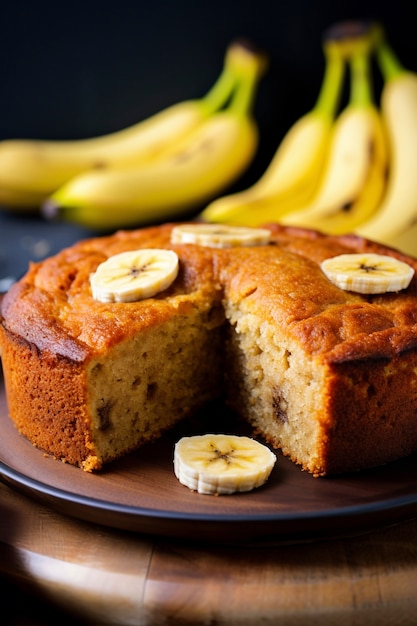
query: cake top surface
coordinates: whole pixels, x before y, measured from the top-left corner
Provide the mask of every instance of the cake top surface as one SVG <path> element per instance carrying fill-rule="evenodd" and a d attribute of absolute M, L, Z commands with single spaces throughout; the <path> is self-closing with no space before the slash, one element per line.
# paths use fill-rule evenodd
<path fill-rule="evenodd" d="M 208 314 L 214 309 L 220 310 L 225 301 L 272 324 L 279 324 L 312 355 L 338 362 L 367 358 L 388 358 L 405 350 L 417 347 L 417 280 L 415 275 L 409 287 L 401 292 L 376 295 L 363 295 L 342 290 L 330 282 L 319 266 L 324 259 L 345 253 L 372 252 L 393 256 L 407 262 L 417 271 L 417 261 L 397 252 L 355 236 L 329 237 L 312 231 L 269 224 L 271 239 L 268 245 L 215 249 L 193 244 L 171 244 L 172 224 L 167 224 L 133 231 L 121 231 L 113 235 L 93 238 L 82 241 L 46 260 L 30 266 L 27 273 L 4 297 L 1 312 L 3 325 L 6 330 L 34 344 L 40 349 L 48 349 L 78 361 L 106 350 L 124 338 L 170 319 L 175 314 L 190 315 L 197 309 Z M 118 253 L 141 248 L 161 248 L 174 250 L 179 258 L 179 274 L 170 287 L 153 297 L 130 303 L 102 303 L 93 298 L 89 277 L 104 260 Z"/>

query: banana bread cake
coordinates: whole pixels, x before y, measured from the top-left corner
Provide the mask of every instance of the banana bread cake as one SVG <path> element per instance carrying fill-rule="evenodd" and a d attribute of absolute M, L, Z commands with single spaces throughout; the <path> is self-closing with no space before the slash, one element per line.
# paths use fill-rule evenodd
<path fill-rule="evenodd" d="M 4 297 L 1 310 L 0 348 L 10 416 L 19 432 L 37 446 L 57 458 L 90 472 L 154 439 L 213 399 L 223 399 L 265 440 L 315 476 L 357 470 L 389 462 L 417 451 L 417 283 L 415 275 L 406 289 L 378 294 L 352 292 L 335 285 L 320 268 L 323 260 L 343 254 L 381 254 L 404 261 L 417 271 L 417 261 L 400 253 L 355 236 L 327 236 L 313 231 L 267 224 L 268 241 L 218 248 L 171 237 L 178 225 L 166 224 L 82 241 L 44 261 L 30 266 L 27 273 Z M 93 293 L 98 267 L 118 254 L 141 249 L 174 252 L 179 262 L 169 284 L 162 284 L 158 292 L 133 301 L 120 301 L 108 293 L 100 298 Z"/>

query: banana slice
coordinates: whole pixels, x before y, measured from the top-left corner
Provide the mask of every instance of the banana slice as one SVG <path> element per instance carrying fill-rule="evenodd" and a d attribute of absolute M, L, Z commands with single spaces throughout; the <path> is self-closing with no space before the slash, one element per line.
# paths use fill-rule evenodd
<path fill-rule="evenodd" d="M 357 254 L 344 254 L 327 259 L 321 263 L 322 270 L 329 280 L 342 289 L 365 294 L 376 294 L 388 292 L 396 292 L 408 287 L 414 274 L 414 268 L 403 262 L 390 256 L 372 253 L 359 253 Z"/>
<path fill-rule="evenodd" d="M 175 226 L 171 233 L 171 242 L 176 244 L 181 243 L 190 243 L 208 247 L 221 248 L 225 248 L 241 246 L 251 246 L 264 245 L 268 244 L 272 233 L 268 229 L 212 224 L 188 224 Z"/>
<path fill-rule="evenodd" d="M 174 472 L 180 483 L 201 494 L 219 495 L 250 491 L 264 484 L 267 480 L 276 462 L 276 455 L 264 445 L 249 437 L 232 435 L 216 434 L 205 434 L 196 436 L 184 437 L 176 443 L 174 451 Z"/>
<path fill-rule="evenodd" d="M 98 266 L 97 271 L 90 276 L 90 281 L 93 297 L 102 302 L 132 302 L 151 297 L 168 288 L 177 276 L 179 268 L 178 256 L 174 251 L 162 249 L 141 249 L 133 251 L 129 251 L 114 255 Z"/>

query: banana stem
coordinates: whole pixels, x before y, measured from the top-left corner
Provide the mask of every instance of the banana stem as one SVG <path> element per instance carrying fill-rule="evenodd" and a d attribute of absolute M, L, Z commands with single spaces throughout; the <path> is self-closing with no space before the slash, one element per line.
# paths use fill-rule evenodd
<path fill-rule="evenodd" d="M 236 84 L 236 77 L 232 67 L 231 69 L 227 63 L 226 64 L 217 80 L 202 100 L 206 109 L 208 114 L 214 113 L 222 108 L 226 104 L 230 97 Z"/>
<path fill-rule="evenodd" d="M 373 103 L 373 93 L 371 77 L 371 72 L 369 54 L 362 51 L 353 55 L 350 60 L 351 82 L 350 102 L 352 105 L 363 106 L 369 106 L 369 104 Z"/>
<path fill-rule="evenodd" d="M 236 110 L 242 109 L 242 112 L 247 112 L 251 109 L 256 83 L 264 72 L 266 68 L 268 59 L 264 53 L 255 49 L 247 42 L 240 40 L 230 45 L 226 53 L 223 70 L 221 74 L 216 82 L 204 98 L 204 103 L 209 113 L 213 113 L 219 110 L 225 106 L 231 101 L 231 106 Z M 237 97 L 231 95 L 237 90 L 238 94 Z"/>
<path fill-rule="evenodd" d="M 329 45 L 334 45 L 342 56 L 347 59 L 351 58 L 353 54 L 360 53 L 371 53 L 383 38 L 383 27 L 377 22 L 365 20 L 359 21 L 347 21 L 335 24 L 324 32 L 324 41 Z"/>
<path fill-rule="evenodd" d="M 259 66 L 250 68 L 244 73 L 241 72 L 238 78 L 238 82 L 231 100 L 228 110 L 240 115 L 246 115 L 251 113 L 253 108 L 256 91 L 256 88 L 263 72 L 263 67 Z"/>
<path fill-rule="evenodd" d="M 377 48 L 377 59 L 385 81 L 387 82 L 399 76 L 407 71 L 386 41 L 381 41 Z"/>
<path fill-rule="evenodd" d="M 342 86 L 345 70 L 345 62 L 341 55 L 332 47 L 325 46 L 324 50 L 325 56 L 325 67 L 323 80 L 317 100 L 313 110 L 326 117 L 334 117 L 340 101 Z"/>

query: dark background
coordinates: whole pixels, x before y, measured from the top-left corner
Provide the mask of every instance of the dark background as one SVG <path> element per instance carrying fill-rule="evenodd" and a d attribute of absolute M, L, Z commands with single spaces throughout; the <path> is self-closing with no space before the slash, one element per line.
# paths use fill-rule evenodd
<path fill-rule="evenodd" d="M 348 19 L 377 19 L 382 22 L 395 49 L 409 67 L 417 71 L 417 22 L 412 1 L 359 1 L 341 2 L 326 0 L 186 0 L 111 2 L 86 1 L 56 2 L 17 1 L 4 4 L 0 12 L 0 137 L 73 138 L 98 135 L 130 125 L 177 101 L 204 95 L 216 78 L 221 68 L 226 47 L 233 38 L 246 36 L 268 53 L 270 60 L 269 70 L 261 83 L 256 104 L 256 114 L 262 130 L 259 156 L 264 163 L 269 159 L 286 129 L 314 103 L 322 77 L 323 65 L 321 38 L 323 31 L 335 22 Z"/>
<path fill-rule="evenodd" d="M 50 2 L 2 0 L 0 13 L 0 139 L 16 137 L 58 139 L 86 137 L 103 134 L 130 125 L 177 101 L 203 95 L 218 75 L 228 43 L 235 37 L 245 36 L 267 51 L 270 59 L 269 71 L 261 83 L 255 109 L 261 132 L 261 142 L 254 162 L 237 186 L 243 187 L 262 173 L 288 127 L 314 104 L 323 73 L 321 33 L 334 22 L 349 19 L 377 19 L 382 22 L 395 49 L 408 67 L 417 72 L 417 28 L 414 3 L 408 0 L 339 2 L 335 0 L 161 0 L 111 3 L 92 1 Z M 18 217 L 0 209 L 0 291 L 25 271 L 29 260 L 37 260 L 91 233 L 70 225 L 46 224 L 37 217 Z M 45 624 L 45 611 L 33 598 L 27 599 L 19 589 L 21 615 L 13 608 L 13 624 Z M 73 624 L 48 608 L 52 623 Z M 2 582 L 5 595 L 17 593 L 9 582 Z"/>
<path fill-rule="evenodd" d="M 260 128 L 260 144 L 255 160 L 235 187 L 243 188 L 255 180 L 265 168 L 289 126 L 314 105 L 324 69 L 321 39 L 324 30 L 337 21 L 356 19 L 377 19 L 382 23 L 394 48 L 408 68 L 417 71 L 417 27 L 413 2 L 406 1 L 351 1 L 346 3 L 327 0 L 189 0 L 118 2 L 79 1 L 65 2 L 16 2 L 3 3 L 0 12 L 0 139 L 13 137 L 59 139 L 71 139 L 103 134 L 128 126 L 175 102 L 204 95 L 219 74 L 227 45 L 236 37 L 247 37 L 269 54 L 269 69 L 260 86 L 254 111 Z M 0 209 L 0 280 L 11 272 L 20 273 L 30 258 L 39 258 L 90 232 L 69 226 L 59 227 L 31 218 L 17 218 Z M 22 233 L 26 236 L 24 246 L 21 240 Z M 380 78 L 376 71 L 376 88 Z"/>

